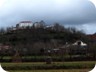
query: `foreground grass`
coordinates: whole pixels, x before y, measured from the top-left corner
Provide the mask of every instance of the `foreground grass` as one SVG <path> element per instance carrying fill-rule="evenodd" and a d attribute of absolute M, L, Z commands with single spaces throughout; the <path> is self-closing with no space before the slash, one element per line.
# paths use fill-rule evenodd
<path fill-rule="evenodd" d="M 47 63 L 45 62 L 26 62 L 22 63 L 1 63 L 2 66 L 14 66 L 12 65 L 24 66 L 37 65 L 45 65 Z M 72 62 L 52 62 L 52 64 L 63 65 L 64 64 L 71 65 L 75 65 L 73 64 L 77 65 L 79 64 L 80 65 L 84 64 L 82 65 L 91 64 L 95 64 L 96 62 L 96 61 L 76 61 Z"/>
<path fill-rule="evenodd" d="M 89 69 L 69 69 L 67 70 L 62 69 L 58 70 L 23 70 L 11 71 L 8 72 L 87 72 L 91 70 Z"/>
<path fill-rule="evenodd" d="M 37 62 L 23 63 L 3 63 L 1 64 L 4 69 L 7 70 L 12 70 L 13 72 L 17 70 L 19 72 L 21 71 L 22 72 L 23 69 L 23 72 L 25 71 L 25 72 L 29 71 L 27 72 L 30 72 L 31 69 L 31 72 L 34 72 L 36 69 L 36 72 L 41 72 L 39 71 L 44 72 L 44 70 L 47 70 L 49 72 L 57 72 L 53 70 L 55 70 L 55 69 L 59 72 L 59 71 L 57 70 L 61 70 L 60 72 L 70 72 L 70 69 L 74 69 L 72 70 L 77 69 L 76 71 L 78 72 L 82 72 L 83 71 L 78 71 L 78 69 L 83 70 L 90 69 L 90 70 L 94 68 L 96 62 L 94 61 L 82 61 L 78 62 L 52 62 L 52 64 L 47 64 L 44 62 Z M 64 71 L 62 71 L 63 70 L 64 68 Z M 66 69 L 68 70 L 65 70 Z"/>

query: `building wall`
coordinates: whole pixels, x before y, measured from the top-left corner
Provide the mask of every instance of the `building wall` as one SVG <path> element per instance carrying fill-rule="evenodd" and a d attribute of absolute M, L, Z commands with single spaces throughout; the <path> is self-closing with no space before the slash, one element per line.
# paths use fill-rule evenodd
<path fill-rule="evenodd" d="M 28 27 L 29 25 L 29 27 L 33 25 L 32 23 L 21 23 L 20 22 L 19 27 Z"/>
<path fill-rule="evenodd" d="M 33 26 L 33 23 L 30 21 L 23 21 L 16 25 L 17 28 L 21 28 L 24 27 L 22 28 L 31 27 Z"/>

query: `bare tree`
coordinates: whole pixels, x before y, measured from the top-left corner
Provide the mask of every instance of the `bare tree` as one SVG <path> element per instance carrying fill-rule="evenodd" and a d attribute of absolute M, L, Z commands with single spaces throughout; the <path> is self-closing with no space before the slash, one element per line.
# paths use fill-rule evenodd
<path fill-rule="evenodd" d="M 60 23 L 55 23 L 53 27 L 54 30 L 59 31 L 64 31 L 65 27 L 64 29 L 64 26 L 59 24 Z"/>

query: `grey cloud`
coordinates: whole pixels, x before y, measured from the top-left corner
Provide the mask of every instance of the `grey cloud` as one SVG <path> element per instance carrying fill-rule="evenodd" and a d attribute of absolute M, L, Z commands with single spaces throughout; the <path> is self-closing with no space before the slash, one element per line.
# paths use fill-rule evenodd
<path fill-rule="evenodd" d="M 25 20 L 30 20 L 34 22 L 37 21 L 43 20 L 48 23 L 51 24 L 55 22 L 56 22 L 66 25 L 80 25 L 89 24 L 96 21 L 96 9 L 94 5 L 94 4 L 87 0 L 61 0 L 63 2 L 58 3 L 60 0 L 10 0 L 3 6 L 4 7 L 0 9 L 0 26 L 4 26 L 2 27 L 14 25 L 20 21 Z"/>

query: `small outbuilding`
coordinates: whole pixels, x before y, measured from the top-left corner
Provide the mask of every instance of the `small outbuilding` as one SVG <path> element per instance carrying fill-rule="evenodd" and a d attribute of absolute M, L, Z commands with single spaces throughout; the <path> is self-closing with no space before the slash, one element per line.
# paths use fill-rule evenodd
<path fill-rule="evenodd" d="M 71 45 L 75 45 L 74 46 L 76 45 L 85 46 L 87 46 L 87 44 L 80 40 L 77 41 Z"/>

